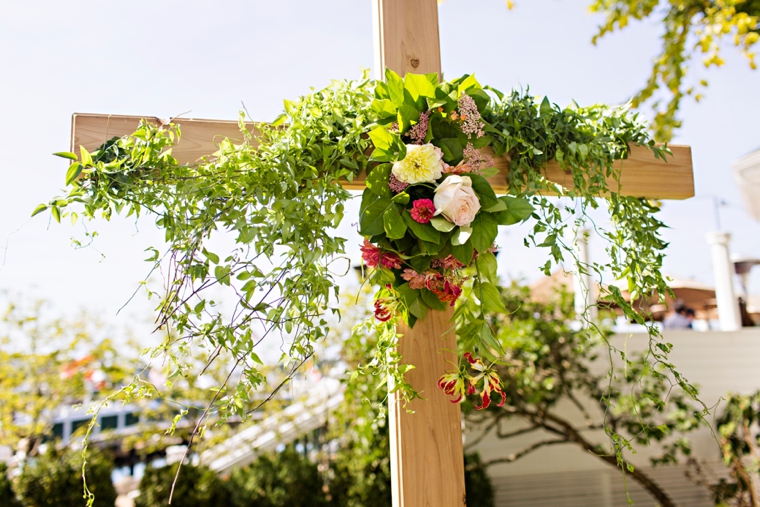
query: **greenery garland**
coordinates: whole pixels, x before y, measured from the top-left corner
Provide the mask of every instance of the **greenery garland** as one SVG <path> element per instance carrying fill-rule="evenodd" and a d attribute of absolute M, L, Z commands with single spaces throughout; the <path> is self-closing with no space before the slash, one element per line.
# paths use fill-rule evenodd
<path fill-rule="evenodd" d="M 167 275 L 161 295 L 146 287 L 149 295 L 160 297 L 158 326 L 176 330 L 173 337 L 153 352 L 169 355 L 182 375 L 182 356 L 197 339 L 207 346 L 209 363 L 224 349 L 236 357 L 227 381 L 218 388 L 213 405 L 223 416 L 246 415 L 258 406 L 252 395 L 265 381 L 257 348 L 268 335 L 283 336 L 289 344 L 281 363 L 292 373 L 314 353 L 314 344 L 326 335 L 328 313 L 339 313 L 331 303 L 339 294 L 334 267 L 344 254 L 345 240 L 332 233 L 344 217 L 344 203 L 353 196 L 340 183 L 368 171 L 367 190 L 363 193 L 360 231 L 372 241 L 364 246 L 364 255 L 376 268 L 370 277 L 381 285 L 376 305 L 381 322 L 366 322 L 354 331 L 378 333 L 377 357 L 362 370 L 391 378 L 390 387 L 406 400 L 418 395 L 403 378 L 410 365 L 400 365 L 395 324 L 402 317 L 411 325 L 427 311 L 456 301 L 455 319 L 462 361 L 459 370 L 442 379 L 441 387 L 456 397 L 471 392 L 475 383 L 483 380 L 482 400 L 501 387 L 490 366 L 504 355 L 491 330 L 487 314 L 506 310 L 495 289 L 495 260 L 491 251 L 497 227 L 531 219 L 533 227 L 524 243 L 549 250 L 544 272 L 568 259 L 577 270 L 627 280 L 631 299 L 667 294 L 668 287 L 660 271 L 665 243 L 661 238 L 656 202 L 622 195 L 607 183 L 609 177 L 619 181 L 619 160 L 627 158 L 630 145 L 648 146 L 656 157 L 665 158 L 668 148 L 656 146 L 637 117 L 623 108 L 601 106 L 564 108 L 516 91 L 508 95 L 480 85 L 472 75 L 441 83 L 435 75 L 398 75 L 388 71 L 385 84 L 367 78 L 336 82 L 286 105 L 284 114 L 252 136 L 240 117 L 242 141 L 222 140 L 216 153 L 191 165 L 178 164 L 170 150 L 181 134 L 178 125 L 157 126 L 145 121 L 133 135 L 111 140 L 94 153 L 58 153 L 73 160 L 66 177 L 69 193 L 35 209 L 35 214 L 49 208 L 56 221 L 70 213 L 72 219 L 152 214 L 168 245 L 163 251 L 153 247 L 149 261 Z M 424 157 L 436 157 L 449 177 L 468 178 L 481 206 L 467 225 L 442 211 L 427 224 L 414 218 L 415 202 L 429 198 L 444 182 L 444 175 L 403 188 L 413 170 L 394 172 L 394 164 L 404 164 L 424 145 Z M 656 327 L 647 321 L 645 309 L 636 308 L 611 284 L 603 298 L 621 308 L 625 317 L 648 327 L 650 338 L 650 358 L 657 367 L 646 373 L 661 381 L 672 380 L 696 400 L 696 391 L 667 359 L 671 346 L 661 341 Z M 590 220 L 587 212 L 606 204 L 614 227 L 599 232 L 607 241 L 608 262 L 585 265 L 564 238 Z M 509 195 L 497 199 L 484 177 L 493 172 L 482 147 L 509 158 Z M 564 188 L 545 179 L 539 170 L 553 159 L 573 177 L 573 188 Z M 222 254 L 211 250 L 212 238 L 223 235 L 234 238 L 235 246 Z M 626 438 L 609 429 L 616 453 L 631 446 Z M 414 270 L 408 275 L 425 288 L 413 289 L 403 270 Z M 422 279 L 434 264 L 432 286 Z M 417 215 L 431 214 L 426 202 Z M 562 205 L 546 195 L 563 196 Z"/>

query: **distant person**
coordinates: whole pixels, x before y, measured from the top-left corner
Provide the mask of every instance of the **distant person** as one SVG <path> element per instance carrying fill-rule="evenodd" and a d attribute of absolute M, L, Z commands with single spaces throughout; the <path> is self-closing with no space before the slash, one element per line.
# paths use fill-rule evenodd
<path fill-rule="evenodd" d="M 685 311 L 686 316 L 689 321 L 689 329 L 693 329 L 693 323 L 696 318 L 696 314 L 694 309 L 690 308 L 687 307 Z"/>
<path fill-rule="evenodd" d="M 671 330 L 681 330 L 692 329 L 692 322 L 694 318 L 694 311 L 686 307 L 682 301 L 677 301 L 674 306 L 674 312 L 669 315 L 664 319 L 663 324 L 664 329 Z M 691 313 L 691 317 L 689 316 L 689 312 Z"/>

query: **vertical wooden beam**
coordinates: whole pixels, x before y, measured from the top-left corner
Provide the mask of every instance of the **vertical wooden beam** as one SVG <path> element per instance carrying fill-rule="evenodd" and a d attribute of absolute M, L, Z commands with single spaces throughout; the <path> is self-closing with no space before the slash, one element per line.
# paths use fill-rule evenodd
<path fill-rule="evenodd" d="M 398 399 L 392 396 L 389 401 L 391 464 L 393 507 L 461 507 L 465 504 L 464 471 L 461 418 L 459 405 L 451 403 L 437 387 L 437 381 L 443 373 L 454 368 L 457 360 L 455 331 L 453 323 L 449 322 L 453 314 L 453 308 L 446 311 L 429 311 L 425 319 L 417 322 L 413 330 L 403 325 L 398 330 L 402 335 L 399 345 L 402 362 L 416 366 L 406 376 L 411 385 L 426 399 L 412 401 L 407 407 L 403 407 Z"/>
<path fill-rule="evenodd" d="M 455 367 L 456 355 L 456 337 L 451 320 L 453 309 L 445 311 L 429 311 L 425 320 L 417 322 L 413 330 L 401 325 L 399 348 L 403 363 L 413 364 L 416 368 L 407 374 L 408 382 L 426 399 L 413 401 L 408 407 L 402 407 L 399 401 L 392 396 L 389 402 L 393 507 L 461 507 L 465 502 L 461 417 L 459 405 L 452 404 L 436 384 L 441 375 Z M 382 78 L 386 67 L 402 75 L 406 73 L 441 73 L 437 0 L 373 0 L 376 65 L 377 77 Z"/>
<path fill-rule="evenodd" d="M 378 79 L 382 79 L 386 67 L 402 75 L 406 73 L 441 73 L 441 67 L 437 0 L 373 0 L 373 10 L 375 45 L 375 63 Z"/>

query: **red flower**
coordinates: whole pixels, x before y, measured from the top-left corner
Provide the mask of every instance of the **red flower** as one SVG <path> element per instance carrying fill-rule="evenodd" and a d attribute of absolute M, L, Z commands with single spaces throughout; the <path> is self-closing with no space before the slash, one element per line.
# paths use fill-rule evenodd
<path fill-rule="evenodd" d="M 388 269 L 401 269 L 401 260 L 396 253 L 385 253 L 379 248 L 372 244 L 366 239 L 360 249 L 362 253 L 362 258 L 369 268 L 374 268 L 379 265 Z"/>
<path fill-rule="evenodd" d="M 389 321 L 393 314 L 391 310 L 383 305 L 388 301 L 381 299 L 375 301 L 374 306 L 375 307 L 374 314 L 375 318 L 382 322 Z"/>
<path fill-rule="evenodd" d="M 486 409 L 490 404 L 491 400 L 491 391 L 501 395 L 501 400 L 498 404 L 499 407 L 503 406 L 506 401 L 506 395 L 501 387 L 501 381 L 497 373 L 489 367 L 485 366 L 481 359 L 474 359 L 468 351 L 464 356 L 470 364 L 471 368 L 479 372 L 475 377 L 469 379 L 471 392 L 474 392 L 477 384 L 481 379 L 483 382 L 483 388 L 481 392 L 481 406 L 476 405 L 475 408 L 478 410 Z"/>
<path fill-rule="evenodd" d="M 457 372 L 444 374 L 438 381 L 438 387 L 447 395 L 452 397 L 451 402 L 454 403 L 459 403 L 463 401 L 465 396 L 474 393 L 474 388 L 468 379 L 466 373 L 462 371 Z"/>
<path fill-rule="evenodd" d="M 435 212 L 435 207 L 433 201 L 429 199 L 420 199 L 413 202 L 413 208 L 409 211 L 412 217 L 417 223 L 428 224 L 433 217 Z"/>
<path fill-rule="evenodd" d="M 450 306 L 454 306 L 455 302 L 462 293 L 462 288 L 452 283 L 445 279 L 442 289 L 432 291 L 434 292 L 441 302 L 450 302 Z"/>

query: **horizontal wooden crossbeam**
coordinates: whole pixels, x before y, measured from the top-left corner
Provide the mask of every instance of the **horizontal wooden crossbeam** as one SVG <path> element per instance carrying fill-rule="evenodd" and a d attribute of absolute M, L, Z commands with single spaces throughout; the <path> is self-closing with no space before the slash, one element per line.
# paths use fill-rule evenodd
<path fill-rule="evenodd" d="M 658 199 L 686 199 L 694 196 L 694 185 L 691 150 L 689 146 L 669 145 L 673 155 L 665 162 L 655 158 L 652 152 L 644 147 L 633 146 L 628 159 L 621 161 L 621 195 Z M 172 122 L 179 124 L 182 133 L 181 140 L 173 149 L 172 154 L 180 163 L 192 163 L 204 156 L 214 154 L 221 139 L 243 140 L 237 121 L 174 118 Z M 128 135 L 136 130 L 142 118 L 157 123 L 166 123 L 156 117 L 149 117 L 76 113 L 72 117 L 71 149 L 77 153 L 80 145 L 90 151 L 94 150 L 110 138 Z M 489 179 L 496 193 L 503 194 L 508 192 L 508 161 L 506 157 L 495 158 L 495 165 L 501 172 Z M 558 163 L 552 161 L 542 170 L 547 179 L 567 187 L 572 186 L 572 176 L 561 170 Z M 359 177 L 351 183 L 345 182 L 345 188 L 360 190 L 364 188 L 363 177 Z M 251 132 L 256 133 L 256 123 L 246 123 Z M 609 188 L 617 188 L 617 182 L 609 180 Z"/>

